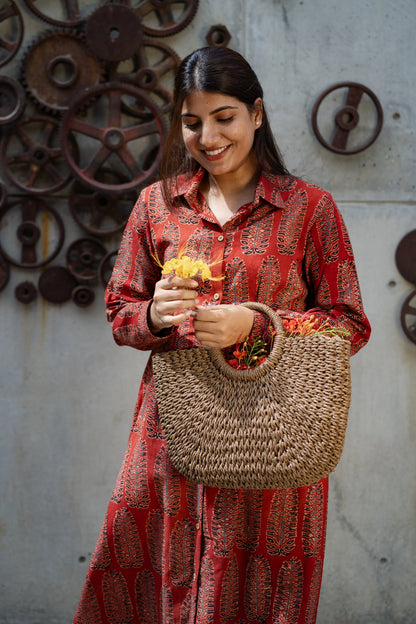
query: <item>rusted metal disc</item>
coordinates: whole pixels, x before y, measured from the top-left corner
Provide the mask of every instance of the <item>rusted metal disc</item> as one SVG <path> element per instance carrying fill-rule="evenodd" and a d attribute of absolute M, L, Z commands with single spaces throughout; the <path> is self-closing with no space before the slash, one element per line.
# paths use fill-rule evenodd
<path fill-rule="evenodd" d="M 89 188 L 97 189 L 105 193 L 118 195 L 126 191 L 131 191 L 148 182 L 157 172 L 164 144 L 164 125 L 161 113 L 150 98 L 145 97 L 142 90 L 131 84 L 115 83 L 107 83 L 90 89 L 71 102 L 69 109 L 62 123 L 62 148 L 66 156 L 66 160 L 76 177 Z M 110 167 L 128 179 L 120 184 L 104 184 L 98 180 L 98 172 L 104 167 Z M 125 102 L 139 102 L 146 112 L 144 119 L 133 118 L 129 120 L 123 113 Z M 70 149 L 71 141 L 76 141 L 81 160 L 75 160 Z M 147 154 L 154 149 L 156 155 L 150 167 L 146 168 Z M 85 103 L 93 96 L 97 98 L 87 109 L 89 119 L 85 119 Z M 83 147 L 89 145 L 89 152 Z"/>
<path fill-rule="evenodd" d="M 22 65 L 22 72 L 21 79 L 29 95 L 38 106 L 50 114 L 61 114 L 67 110 L 69 101 L 80 92 L 101 82 L 104 78 L 104 64 L 94 56 L 81 34 L 59 30 L 42 34 L 31 46 L 26 52 Z"/>
<path fill-rule="evenodd" d="M 58 121 L 44 115 L 22 118 L 10 125 L 3 135 L 0 146 L 0 155 L 3 170 L 12 184 L 32 195 L 43 195 L 56 192 L 64 187 L 73 177 L 66 161 L 66 156 L 60 146 L 60 125 Z M 67 152 L 75 162 L 78 162 L 77 146 L 72 137 L 68 136 Z"/>
<path fill-rule="evenodd" d="M 36 299 L 37 295 L 37 290 L 35 286 L 32 282 L 28 281 L 23 281 L 17 285 L 15 289 L 15 293 L 16 299 L 22 303 L 26 304 L 30 303 Z"/>
<path fill-rule="evenodd" d="M 326 148 L 336 153 L 349 155 L 358 153 L 369 147 L 377 138 L 381 130 L 383 122 L 383 111 L 380 103 L 377 97 L 372 90 L 362 84 L 353 82 L 342 82 L 335 84 L 323 91 L 317 99 L 313 107 L 311 119 L 313 130 L 319 142 Z M 375 128 L 367 139 L 357 146 L 353 147 L 348 147 L 349 133 L 359 125 L 360 118 L 358 108 L 360 104 L 363 94 L 367 95 L 373 103 L 376 113 L 376 121 Z M 333 92 L 340 89 L 347 89 L 344 105 L 335 112 L 334 119 L 334 130 L 331 139 L 325 139 L 318 125 L 318 111 L 324 99 Z"/>
<path fill-rule="evenodd" d="M 98 190 L 89 188 L 75 180 L 70 192 L 69 201 L 70 211 L 75 220 L 81 227 L 94 236 L 104 236 L 113 234 L 124 229 L 137 196 L 137 191 L 122 192 L 117 195 L 110 195 Z M 125 177 L 113 169 L 104 167 L 96 173 L 96 178 L 106 184 L 120 184 L 126 181 Z"/>
<path fill-rule="evenodd" d="M 47 264 L 57 256 L 63 245 L 64 239 L 64 224 L 62 218 L 58 212 L 44 201 L 36 197 L 27 196 L 5 204 L 0 210 L 0 250 L 4 257 L 13 265 L 29 269 L 38 268 Z M 17 237 L 18 245 L 14 244 Z"/>
<path fill-rule="evenodd" d="M 92 238 L 86 237 L 74 241 L 68 248 L 66 257 L 68 267 L 73 276 L 81 282 L 89 281 L 95 281 L 98 277 L 98 268 L 102 258 L 106 255 L 107 251 L 102 243 Z"/>
<path fill-rule="evenodd" d="M 77 306 L 82 308 L 87 307 L 93 303 L 95 299 L 95 294 L 92 288 L 84 285 L 79 285 L 74 288 L 72 292 L 72 299 Z"/>
<path fill-rule="evenodd" d="M 118 62 L 129 58 L 137 51 L 141 44 L 143 38 L 141 21 L 137 13 L 127 6 L 111 4 L 107 4 L 98 8 L 91 14 L 86 23 L 86 34 L 87 44 L 95 55 L 100 59 L 111 62 Z"/>
<path fill-rule="evenodd" d="M 52 303 L 63 303 L 71 299 L 72 293 L 77 284 L 77 283 L 74 277 L 67 268 L 60 266 L 51 266 L 44 270 L 39 279 L 38 286 L 40 293 L 44 299 Z"/>
<path fill-rule="evenodd" d="M 395 257 L 396 265 L 403 278 L 416 285 L 416 230 L 413 230 L 404 236 L 397 247 Z"/>

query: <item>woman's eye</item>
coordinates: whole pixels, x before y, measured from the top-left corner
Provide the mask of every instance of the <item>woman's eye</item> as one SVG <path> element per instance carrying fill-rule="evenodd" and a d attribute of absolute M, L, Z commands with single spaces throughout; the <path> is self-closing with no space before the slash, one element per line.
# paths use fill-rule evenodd
<path fill-rule="evenodd" d="M 218 119 L 219 122 L 224 123 L 230 122 L 235 118 L 232 116 L 227 118 L 222 118 Z"/>
<path fill-rule="evenodd" d="M 194 130 L 198 128 L 200 124 L 200 122 L 196 122 L 192 123 L 185 123 L 184 126 L 187 129 Z"/>

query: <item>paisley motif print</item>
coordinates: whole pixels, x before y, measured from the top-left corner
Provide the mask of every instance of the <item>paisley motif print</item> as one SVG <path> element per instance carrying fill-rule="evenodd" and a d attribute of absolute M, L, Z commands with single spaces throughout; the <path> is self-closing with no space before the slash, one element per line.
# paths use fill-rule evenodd
<path fill-rule="evenodd" d="M 188 482 L 171 464 L 159 418 L 150 357 L 141 382 L 126 451 L 92 558 L 73 624 L 315 624 L 319 597 L 325 543 L 328 479 L 295 490 L 236 491 L 206 487 Z M 106 292 L 107 318 L 112 322 L 114 339 L 118 344 L 153 352 L 199 346 L 190 319 L 159 335 L 152 335 L 147 322 L 148 309 L 161 273 L 156 258 L 166 260 L 177 255 L 184 245 L 213 265 L 216 276 L 224 279 L 200 284 L 198 298 L 201 304 L 237 304 L 248 300 L 264 302 L 284 315 L 302 314 L 310 308 L 319 308 L 313 313 L 342 324 L 351 334 L 352 353 L 367 343 L 370 329 L 363 310 L 351 247 L 345 225 L 330 195 L 316 186 L 294 178 L 262 174 L 252 203 L 243 207 L 221 227 L 198 192 L 203 171 L 178 186 L 178 206 L 169 213 L 164 203 L 158 182 L 144 190 L 133 209 Z M 252 335 L 262 335 L 270 321 L 255 311 Z"/>
<path fill-rule="evenodd" d="M 274 493 L 271 504 L 266 533 L 266 545 L 269 555 L 289 555 L 294 548 L 297 535 L 298 513 L 298 494 L 297 490 L 291 489 L 289 490 L 279 490 Z"/>

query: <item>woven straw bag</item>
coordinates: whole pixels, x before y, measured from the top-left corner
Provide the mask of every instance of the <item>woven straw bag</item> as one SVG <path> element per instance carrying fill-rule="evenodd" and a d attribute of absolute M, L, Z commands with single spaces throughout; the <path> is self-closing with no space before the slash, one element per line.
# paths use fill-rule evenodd
<path fill-rule="evenodd" d="M 214 348 L 194 348 L 153 354 L 152 362 L 161 424 L 172 463 L 189 481 L 215 487 L 238 489 L 260 489 L 293 488 L 313 483 L 333 471 L 340 459 L 344 442 L 351 392 L 349 359 L 350 343 L 340 338 L 318 335 L 286 337 L 280 317 L 267 305 L 249 302 L 242 305 L 268 314 L 277 332 L 271 352 L 263 364 L 247 370 L 236 370 L 227 363 L 222 350 Z"/>

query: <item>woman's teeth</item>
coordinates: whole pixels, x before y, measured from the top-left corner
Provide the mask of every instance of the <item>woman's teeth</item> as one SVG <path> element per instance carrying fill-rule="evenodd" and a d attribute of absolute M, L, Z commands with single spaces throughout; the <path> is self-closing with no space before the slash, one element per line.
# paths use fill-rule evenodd
<path fill-rule="evenodd" d="M 215 150 L 205 150 L 205 153 L 209 156 L 213 156 L 218 154 L 222 152 L 227 148 L 225 147 L 220 148 Z"/>

